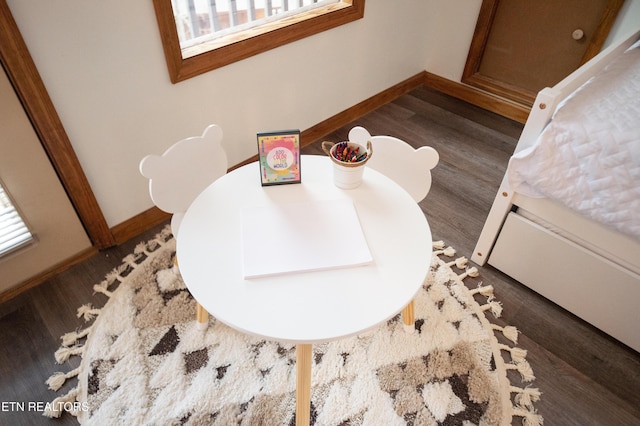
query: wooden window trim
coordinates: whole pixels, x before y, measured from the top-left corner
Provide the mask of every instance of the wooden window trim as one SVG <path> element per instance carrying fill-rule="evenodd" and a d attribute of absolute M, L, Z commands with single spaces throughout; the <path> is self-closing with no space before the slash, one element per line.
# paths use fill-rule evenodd
<path fill-rule="evenodd" d="M 269 50 L 362 18 L 364 14 L 365 0 L 344 0 L 340 3 L 330 5 L 284 19 L 276 24 L 267 25 L 243 32 L 244 37 L 229 36 L 226 44 L 220 46 L 212 50 L 184 58 L 180 46 L 171 5 L 171 0 L 153 0 L 155 11 L 168 69 L 173 84 Z"/>

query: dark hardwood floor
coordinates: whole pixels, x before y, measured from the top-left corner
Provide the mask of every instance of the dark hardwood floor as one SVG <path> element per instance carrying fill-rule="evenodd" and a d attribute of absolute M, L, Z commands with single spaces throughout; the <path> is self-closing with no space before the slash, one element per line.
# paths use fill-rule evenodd
<path fill-rule="evenodd" d="M 470 282 L 471 287 L 478 281 L 494 286 L 497 299 L 503 303 L 503 316 L 497 322 L 516 326 L 521 331 L 518 346 L 528 351 L 528 359 L 536 376 L 532 386 L 542 390 L 542 398 L 535 406 L 548 425 L 640 425 L 640 355 L 558 307 L 491 267 L 482 267 L 478 278 Z M 431 226 L 434 239 L 443 240 L 457 249 L 459 255 L 470 257 L 522 127 L 517 123 L 441 94 L 425 89 L 417 89 L 321 139 L 333 141 L 344 140 L 352 125 L 363 125 L 373 134 L 391 134 L 416 145 L 431 145 L 440 153 L 440 162 L 433 172 L 433 184 L 430 194 L 421 204 Z M 118 247 L 101 252 L 89 260 L 0 306 L 0 425 L 77 424 L 76 419 L 66 414 L 62 418 L 53 420 L 42 417 L 38 412 L 10 412 L 12 402 L 49 402 L 76 384 L 72 379 L 58 394 L 48 390 L 44 382 L 53 372 L 70 370 L 80 365 L 77 356 L 60 366 L 55 363 L 54 354 L 64 333 L 84 326 L 84 321 L 76 317 L 77 308 L 88 302 L 100 307 L 107 299 L 100 294 L 94 295 L 92 288 L 132 250 L 138 242 L 152 238 L 161 229 L 157 227 Z M 324 155 L 318 142 L 302 149 L 304 153 Z M 515 372 L 512 379 L 519 384 L 519 376 Z"/>

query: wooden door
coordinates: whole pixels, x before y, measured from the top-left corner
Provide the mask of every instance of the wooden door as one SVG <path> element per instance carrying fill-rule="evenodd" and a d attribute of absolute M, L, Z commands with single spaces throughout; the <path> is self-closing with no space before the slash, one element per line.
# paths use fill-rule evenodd
<path fill-rule="evenodd" d="M 538 91 L 554 85 L 599 52 L 624 0 L 507 0 L 483 0 L 474 36 L 463 75 L 462 82 L 524 105 L 531 106 Z"/>

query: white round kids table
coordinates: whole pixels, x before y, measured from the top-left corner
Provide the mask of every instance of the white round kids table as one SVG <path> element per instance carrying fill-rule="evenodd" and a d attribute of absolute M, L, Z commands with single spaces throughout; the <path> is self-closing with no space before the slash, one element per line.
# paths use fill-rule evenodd
<path fill-rule="evenodd" d="M 392 180 L 370 168 L 364 171 L 362 184 L 355 189 L 343 190 L 333 184 L 331 159 L 323 156 L 301 156 L 301 183 L 262 187 L 260 180 L 260 170 L 257 162 L 243 166 L 223 176 L 203 191 L 186 212 L 177 239 L 177 253 L 182 277 L 189 290 L 201 306 L 218 320 L 239 331 L 271 340 L 296 344 L 296 425 L 309 425 L 312 357 L 312 345 L 362 333 L 402 312 L 405 325 L 413 328 L 413 298 L 421 286 L 429 270 L 432 252 L 431 232 L 424 214 L 411 196 Z M 261 275 L 259 268 L 249 275 L 248 252 L 256 244 L 267 259 L 285 259 L 283 270 L 265 270 Z M 362 245 L 351 248 L 350 242 L 335 243 L 336 231 L 349 226 L 337 235 L 363 236 L 370 260 L 349 256 L 363 249 Z M 330 219 L 336 224 L 327 231 L 324 213 L 334 207 L 357 213 L 356 221 Z M 265 235 L 273 235 L 274 226 L 282 230 L 283 237 L 261 242 L 261 227 L 268 231 Z M 333 255 L 346 249 L 343 265 Z M 291 216 L 291 211 L 302 212 L 304 217 Z M 318 263 L 309 263 L 305 253 Z M 298 241 L 296 248 L 291 246 L 290 241 Z M 284 215 L 284 221 L 278 221 L 278 214 Z M 295 267 L 301 261 L 300 271 Z"/>

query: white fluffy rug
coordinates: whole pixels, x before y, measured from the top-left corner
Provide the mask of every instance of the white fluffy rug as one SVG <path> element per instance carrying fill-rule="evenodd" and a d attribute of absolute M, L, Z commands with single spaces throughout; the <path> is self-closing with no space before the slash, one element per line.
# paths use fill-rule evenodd
<path fill-rule="evenodd" d="M 95 289 L 111 297 L 101 310 L 88 305 L 79 308 L 79 316 L 96 320 L 86 329 L 63 336 L 63 345 L 55 355 L 60 364 L 73 355 L 82 355 L 81 366 L 75 371 L 53 375 L 47 382 L 55 391 L 69 378 L 78 374 L 78 386 L 55 401 L 47 415 L 55 418 L 68 411 L 86 425 L 295 425 L 295 346 L 246 336 L 211 318 L 207 332 L 198 331 L 195 321 L 195 302 L 172 266 L 176 244 L 167 228 L 153 240 L 142 244 Z M 490 285 L 469 291 L 462 280 L 478 271 L 467 267 L 465 258 L 453 259 L 455 251 L 436 242 L 430 273 L 415 300 L 416 332 L 406 333 L 399 316 L 364 335 L 313 346 L 311 423 L 317 425 L 497 425 L 521 421 L 527 425 L 543 424 L 532 405 L 539 397 L 539 390 L 509 383 L 507 370 L 519 371 L 523 381 L 531 381 L 534 377 L 525 358 L 526 352 L 513 346 L 518 336 L 515 328 L 494 326 L 484 317 L 487 310 L 498 316 L 501 308 L 492 295 Z"/>

